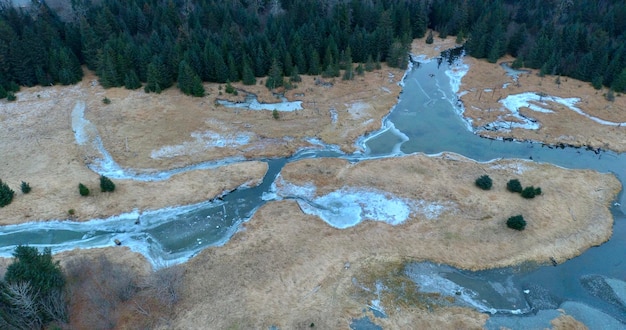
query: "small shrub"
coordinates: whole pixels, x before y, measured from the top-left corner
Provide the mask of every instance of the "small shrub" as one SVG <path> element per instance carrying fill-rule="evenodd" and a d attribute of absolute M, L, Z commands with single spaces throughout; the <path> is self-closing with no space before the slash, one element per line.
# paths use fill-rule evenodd
<path fill-rule="evenodd" d="M 272 115 L 275 120 L 278 120 L 280 118 L 280 114 L 279 114 L 278 110 L 274 109 L 272 112 Z"/>
<path fill-rule="evenodd" d="M 32 189 L 28 183 L 23 181 L 21 183 L 21 189 L 22 193 L 27 194 L 32 190 Z"/>
<path fill-rule="evenodd" d="M 68 211 L 68 215 L 73 216 L 75 215 L 75 209 L 69 209 Z"/>
<path fill-rule="evenodd" d="M 533 186 L 529 186 L 529 187 L 524 188 L 522 192 L 521 191 L 521 195 L 523 198 L 530 199 L 534 198 L 537 194 L 537 189 L 539 189 L 539 193 L 541 193 L 541 189 L 539 188 L 534 188 Z"/>
<path fill-rule="evenodd" d="M 432 30 L 431 30 L 427 36 L 426 41 L 425 39 L 426 44 L 432 44 L 434 41 Z"/>
<path fill-rule="evenodd" d="M 100 178 L 100 183 L 101 191 L 104 192 L 113 192 L 115 189 L 115 184 L 107 177 L 103 175 L 101 175 Z"/>
<path fill-rule="evenodd" d="M 0 180 L 0 207 L 3 207 L 10 204 L 11 203 L 14 196 L 14 191 L 5 183 Z"/>
<path fill-rule="evenodd" d="M 475 185 L 484 190 L 490 190 L 492 186 L 493 183 L 491 178 L 487 175 L 484 175 L 475 180 Z"/>
<path fill-rule="evenodd" d="M 517 179 L 512 179 L 507 182 L 507 190 L 514 193 L 521 193 L 523 189 L 523 188 L 519 180 Z"/>
<path fill-rule="evenodd" d="M 83 184 L 81 183 L 79 183 L 78 187 L 80 195 L 83 196 L 88 196 L 90 193 L 89 189 Z"/>
<path fill-rule="evenodd" d="M 535 188 L 535 195 L 538 196 L 542 194 L 542 191 L 540 187 L 536 187 L 538 188 Z"/>
<path fill-rule="evenodd" d="M 7 100 L 10 101 L 15 101 L 16 99 L 16 97 L 14 93 L 12 92 L 7 92 Z"/>
<path fill-rule="evenodd" d="M 107 105 L 111 103 L 111 100 L 109 98 L 105 97 L 102 99 L 102 102 Z"/>
<path fill-rule="evenodd" d="M 509 218 L 508 219 L 506 223 L 508 228 L 514 229 L 520 231 L 524 230 L 526 225 L 526 221 L 524 219 L 522 215 L 517 215 Z"/>
<path fill-rule="evenodd" d="M 233 94 L 236 92 L 235 88 L 229 83 L 231 82 L 227 82 L 226 84 L 225 91 L 226 93 Z"/>

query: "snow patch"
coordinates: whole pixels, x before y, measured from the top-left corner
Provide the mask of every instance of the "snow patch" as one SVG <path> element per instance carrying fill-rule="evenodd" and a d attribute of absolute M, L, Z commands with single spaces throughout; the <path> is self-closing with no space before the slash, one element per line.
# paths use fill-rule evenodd
<path fill-rule="evenodd" d="M 490 167 L 490 169 L 499 170 L 513 170 L 516 174 L 520 175 L 524 173 L 528 168 L 526 165 L 521 162 L 514 162 L 516 163 L 499 164 L 495 164 Z"/>
<path fill-rule="evenodd" d="M 218 103 L 227 107 L 236 108 L 243 108 L 257 111 L 264 110 L 268 110 L 272 111 L 275 110 L 283 112 L 290 112 L 303 109 L 302 106 L 302 101 L 285 102 L 275 103 L 260 103 L 256 98 L 252 98 L 244 102 L 234 102 L 223 100 L 217 100 Z"/>
<path fill-rule="evenodd" d="M 353 119 L 359 119 L 363 117 L 367 112 L 367 109 L 370 108 L 370 105 L 366 103 L 362 102 L 357 102 L 347 105 L 346 103 L 348 114 L 349 112 Z"/>
<path fill-rule="evenodd" d="M 498 120 L 482 126 L 486 129 L 491 130 L 509 130 L 513 128 L 519 128 L 531 130 L 537 130 L 540 126 L 536 120 L 523 115 L 519 113 L 520 108 L 527 108 L 535 112 L 548 113 L 553 113 L 553 111 L 547 108 L 548 102 L 552 102 L 560 104 L 571 110 L 600 124 L 611 126 L 618 126 L 626 125 L 626 122 L 611 122 L 586 114 L 579 108 L 575 106 L 580 100 L 580 98 L 566 98 L 530 92 L 516 94 L 512 94 L 499 101 L 510 112 L 508 115 L 511 119 L 506 120 L 502 117 L 498 117 Z"/>
<path fill-rule="evenodd" d="M 191 133 L 191 137 L 194 138 L 194 141 L 187 141 L 182 143 L 182 144 L 170 146 L 164 146 L 157 150 L 153 150 L 151 153 L 151 158 L 155 159 L 166 158 L 170 158 L 192 154 L 205 151 L 212 148 L 236 147 L 248 144 L 251 138 L 251 133 L 228 134 L 224 135 L 211 131 L 206 131 L 204 132 L 195 132 Z"/>

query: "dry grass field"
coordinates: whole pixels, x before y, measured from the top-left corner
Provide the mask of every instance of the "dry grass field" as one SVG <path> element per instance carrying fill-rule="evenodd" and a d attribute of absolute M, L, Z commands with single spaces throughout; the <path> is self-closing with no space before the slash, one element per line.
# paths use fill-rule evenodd
<path fill-rule="evenodd" d="M 294 199 L 266 203 L 225 246 L 206 249 L 183 265 L 181 300 L 174 305 L 158 304 L 147 289 L 107 311 L 116 329 L 134 329 L 140 324 L 150 328 L 201 329 L 257 329 L 276 325 L 283 329 L 311 328 L 344 329 L 377 297 L 353 284 L 357 281 L 371 287 L 376 278 L 389 278 L 390 283 L 409 285 L 398 271 L 406 261 L 429 260 L 468 269 L 482 269 L 517 264 L 527 261 L 562 262 L 611 237 L 613 219 L 607 207 L 621 188 L 615 176 L 515 160 L 479 163 L 449 153 L 438 157 L 414 156 L 367 161 L 354 165 L 338 159 L 311 159 L 288 164 L 281 173 L 283 179 L 296 185 L 315 184 L 318 197 L 346 186 L 385 191 L 404 199 L 445 204 L 444 212 L 431 219 L 414 212 L 405 223 L 395 226 L 371 220 L 341 231 L 328 225 L 316 216 L 304 214 Z M 146 94 L 141 90 L 103 89 L 91 72 L 76 86 L 31 87 L 20 90 L 15 103 L 0 99 L 0 178 L 19 192 L 20 181 L 28 181 L 34 190 L 28 195 L 17 192 L 12 204 L 0 210 L 0 225 L 69 218 L 68 209 L 75 209 L 74 221 L 104 218 L 137 209 L 141 211 L 208 200 L 240 186 L 257 184 L 267 170 L 267 164 L 256 159 L 287 156 L 311 144 L 312 137 L 352 153 L 357 138 L 380 127 L 381 121 L 397 101 L 403 71 L 384 67 L 349 81 L 305 76 L 294 90 L 276 90 L 291 101 L 302 101 L 303 110 L 280 113 L 280 119 L 274 119 L 271 112 L 229 108 L 218 104 L 218 100 L 242 101 L 245 93 L 255 93 L 261 102 L 278 102 L 277 96 L 260 83 L 251 87 L 236 83 L 237 96 L 225 93 L 223 84 L 205 84 L 208 95 L 201 98 L 187 97 L 172 87 L 160 94 Z M 498 65 L 465 57 L 470 69 L 460 85 L 467 114 L 477 124 L 490 119 L 505 95 L 529 91 L 582 99 L 580 106 L 587 114 L 611 121 L 626 121 L 623 111 L 626 98 L 619 96 L 611 103 L 586 83 L 563 78 L 558 86 L 554 77 L 538 77 L 534 72 L 520 77 L 517 85 L 499 88 L 511 80 Z M 94 160 L 84 146 L 77 145 L 72 127 L 72 110 L 80 100 L 85 103 L 84 118 L 94 124 L 106 150 L 122 168 L 153 172 L 231 157 L 241 157 L 249 160 L 208 170 L 189 171 L 164 181 L 144 182 L 117 179 L 115 193 L 99 193 L 98 175 L 86 167 Z M 622 128 L 598 124 L 552 103 L 553 114 L 528 113 L 542 125 L 537 131 L 488 132 L 484 135 L 625 150 Z M 384 304 L 398 304 L 387 311 L 390 317 L 376 321 L 388 329 L 418 328 L 481 329 L 488 316 L 467 308 L 445 307 L 430 309 L 413 301 L 403 302 L 390 293 L 380 298 Z M 146 278 L 153 272 L 144 258 L 121 247 L 75 251 L 56 255 L 64 268 L 83 257 L 96 261 L 105 256 L 129 269 L 129 277 Z M 82 329 L 103 320 L 85 317 L 87 311 L 98 312 L 92 303 L 97 297 L 82 290 L 72 305 L 71 326 Z M 530 201 L 505 191 L 506 181 L 516 177 L 525 185 L 541 186 L 543 194 Z M 431 57 L 454 45 L 454 38 L 436 39 L 432 46 L 415 39 L 412 52 Z M 522 213 L 529 223 L 521 233 L 505 227 L 506 217 Z M 486 173 L 494 180 L 494 189 L 484 192 L 474 186 L 474 179 Z M 581 327 L 577 321 L 565 314 L 552 322 L 555 329 Z M 90 186 L 94 196 L 83 198 L 77 193 L 79 181 Z M 73 287 L 80 291 L 82 280 L 78 277 Z"/>

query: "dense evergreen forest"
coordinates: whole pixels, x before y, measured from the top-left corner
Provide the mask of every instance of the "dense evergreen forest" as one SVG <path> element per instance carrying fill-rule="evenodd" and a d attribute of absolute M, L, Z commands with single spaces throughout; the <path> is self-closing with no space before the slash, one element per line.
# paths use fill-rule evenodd
<path fill-rule="evenodd" d="M 257 77 L 268 76 L 269 87 L 277 87 L 284 83 L 283 77 L 296 77 L 300 74 L 339 76 L 342 69 L 352 72 L 353 63 L 371 64 L 382 60 L 395 67 L 405 67 L 411 39 L 423 37 L 429 28 L 439 32 L 434 38 L 452 35 L 464 42 L 469 55 L 494 62 L 507 53 L 516 57 L 516 65 L 540 69 L 542 73 L 567 76 L 590 82 L 597 88 L 608 86 L 618 92 L 626 92 L 626 2 L 620 0 L 246 0 L 72 0 L 72 17 L 59 18 L 43 1 L 34 1 L 29 8 L 21 9 L 4 4 L 0 8 L 0 99 L 25 86 L 77 83 L 82 77 L 81 64 L 94 71 L 104 87 L 124 86 L 130 89 L 144 87 L 146 92 L 158 92 L 175 84 L 186 94 L 203 95 L 202 81 L 223 83 L 242 80 L 246 84 L 255 84 Z"/>

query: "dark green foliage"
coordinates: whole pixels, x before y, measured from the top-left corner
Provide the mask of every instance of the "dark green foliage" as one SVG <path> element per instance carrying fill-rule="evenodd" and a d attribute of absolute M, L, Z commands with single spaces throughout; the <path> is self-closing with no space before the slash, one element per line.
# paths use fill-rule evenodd
<path fill-rule="evenodd" d="M 267 78 L 265 85 L 270 90 L 274 89 L 283 85 L 283 78 L 282 69 L 277 59 L 275 57 L 272 62 L 272 65 L 270 69 L 269 75 Z"/>
<path fill-rule="evenodd" d="M 242 81 L 244 85 L 255 85 L 256 83 L 256 79 L 254 75 L 254 73 L 247 59 L 244 63 L 242 75 Z"/>
<path fill-rule="evenodd" d="M 365 64 L 365 71 L 371 72 L 372 71 L 375 69 L 375 65 L 373 61 L 373 59 L 371 55 L 369 55 Z"/>
<path fill-rule="evenodd" d="M 8 101 L 15 101 L 17 98 L 13 92 L 12 91 L 8 91 L 10 92 L 7 92 L 7 96 L 6 97 Z"/>
<path fill-rule="evenodd" d="M 105 97 L 102 99 L 103 104 L 107 105 L 111 103 L 111 100 L 109 98 Z"/>
<path fill-rule="evenodd" d="M 519 180 L 517 179 L 512 179 L 507 182 L 507 190 L 514 193 L 521 193 L 523 189 L 523 188 Z"/>
<path fill-rule="evenodd" d="M 13 255 L 15 259 L 7 268 L 4 278 L 5 283 L 0 283 L 1 296 L 0 301 L 0 320 L 13 325 L 11 328 L 37 329 L 52 321 L 67 322 L 67 313 L 63 293 L 66 281 L 58 261 L 53 261 L 50 248 L 45 248 L 41 254 L 36 248 L 21 245 L 16 247 Z"/>
<path fill-rule="evenodd" d="M 204 87 L 201 80 L 199 76 L 191 67 L 186 61 L 182 61 L 179 63 L 178 80 L 178 87 L 183 93 L 187 95 L 191 95 L 197 97 L 201 97 L 205 95 Z"/>
<path fill-rule="evenodd" d="M 227 82 L 226 84 L 225 91 L 226 93 L 233 94 L 236 92 L 235 88 L 229 83 L 231 82 Z"/>
<path fill-rule="evenodd" d="M 14 191 L 5 183 L 1 180 L 0 181 L 0 207 L 3 207 L 8 205 L 12 202 L 14 195 Z"/>
<path fill-rule="evenodd" d="M 299 71 L 297 66 L 296 66 L 292 69 L 292 73 L 290 77 L 290 82 L 294 83 L 303 81 L 302 80 L 300 74 L 299 76 Z"/>
<path fill-rule="evenodd" d="M 434 41 L 433 34 L 432 30 L 430 31 L 429 31 L 428 35 L 425 41 L 428 44 L 432 44 Z"/>
<path fill-rule="evenodd" d="M 62 289 L 65 284 L 65 278 L 60 268 L 58 261 L 53 262 L 50 248 L 45 248 L 41 254 L 35 247 L 24 246 L 20 245 L 15 250 L 13 254 L 15 261 L 7 268 L 4 279 L 7 283 L 29 282 L 33 288 L 37 290 L 42 294 L 46 294 L 55 289 Z"/>
<path fill-rule="evenodd" d="M 537 195 L 541 194 L 541 189 L 539 188 L 534 188 L 533 186 L 529 186 L 527 187 L 526 187 L 522 190 L 521 195 L 523 198 L 530 199 L 534 198 Z M 539 194 L 536 193 L 540 192 L 539 193 Z"/>
<path fill-rule="evenodd" d="M 100 178 L 100 187 L 102 192 L 113 192 L 115 189 L 115 184 L 107 177 L 103 175 L 101 175 Z"/>
<path fill-rule="evenodd" d="M 615 96 L 613 91 L 612 89 L 608 89 L 610 90 L 606 93 L 605 97 L 607 101 L 612 102 L 615 100 Z"/>
<path fill-rule="evenodd" d="M 280 114 L 279 114 L 278 110 L 274 109 L 272 112 L 272 115 L 275 120 L 278 120 L 280 118 Z"/>
<path fill-rule="evenodd" d="M 355 70 L 357 75 L 361 76 L 364 75 L 364 66 L 360 63 L 359 63 L 356 68 Z"/>
<path fill-rule="evenodd" d="M 125 75 L 124 80 L 124 85 L 126 89 L 133 90 L 140 88 L 142 85 L 135 71 L 136 70 L 132 70 L 127 74 Z"/>
<path fill-rule="evenodd" d="M 522 215 L 517 215 L 509 218 L 508 219 L 506 223 L 508 228 L 514 229 L 520 231 L 524 230 L 526 226 L 526 222 L 523 217 Z"/>
<path fill-rule="evenodd" d="M 21 189 L 22 193 L 27 194 L 32 190 L 31 186 L 26 182 L 22 181 L 21 184 Z"/>
<path fill-rule="evenodd" d="M 346 53 L 350 47 L 354 62 L 365 63 L 369 57 L 400 67 L 401 50 L 412 38 L 422 38 L 428 31 L 427 42 L 434 43 L 432 28 L 444 35 L 456 35 L 459 42 L 466 38 L 466 48 L 470 55 L 494 62 L 506 53 L 525 60 L 524 64 L 530 68 L 541 69 L 543 73 L 567 76 L 593 83 L 595 87 L 612 87 L 616 93 L 626 91 L 626 50 L 623 33 L 626 29 L 626 4 L 622 1 L 604 1 L 600 6 L 596 0 L 568 1 L 565 7 L 547 1 L 446 1 L 442 0 L 388 1 L 350 1 L 290 0 L 276 1 L 281 5 L 280 15 L 271 12 L 277 9 L 267 1 L 195 1 L 190 11 L 189 1 L 108 0 L 104 1 L 74 1 L 80 9 L 76 19 L 64 23 L 42 2 L 31 2 L 38 8 L 30 10 L 0 9 L 0 86 L 8 93 L 10 84 L 26 85 L 73 84 L 82 78 L 81 64 L 95 71 L 104 87 L 122 86 L 135 90 L 143 81 L 147 92 L 159 92 L 180 81 L 179 64 L 184 59 L 200 80 L 221 83 L 243 79 L 246 85 L 254 84 L 254 78 L 268 75 L 275 59 L 281 69 L 281 76 L 291 76 L 296 65 L 303 74 L 335 76 L 347 68 Z M 272 77 L 269 85 L 283 84 Z"/>
<path fill-rule="evenodd" d="M 490 190 L 492 186 L 493 183 L 491 178 L 487 175 L 483 175 L 481 176 L 475 180 L 475 185 L 480 188 L 484 190 Z"/>
<path fill-rule="evenodd" d="M 79 183 L 78 187 L 80 195 L 83 196 L 88 196 L 90 193 L 89 189 L 83 184 L 81 183 Z"/>

